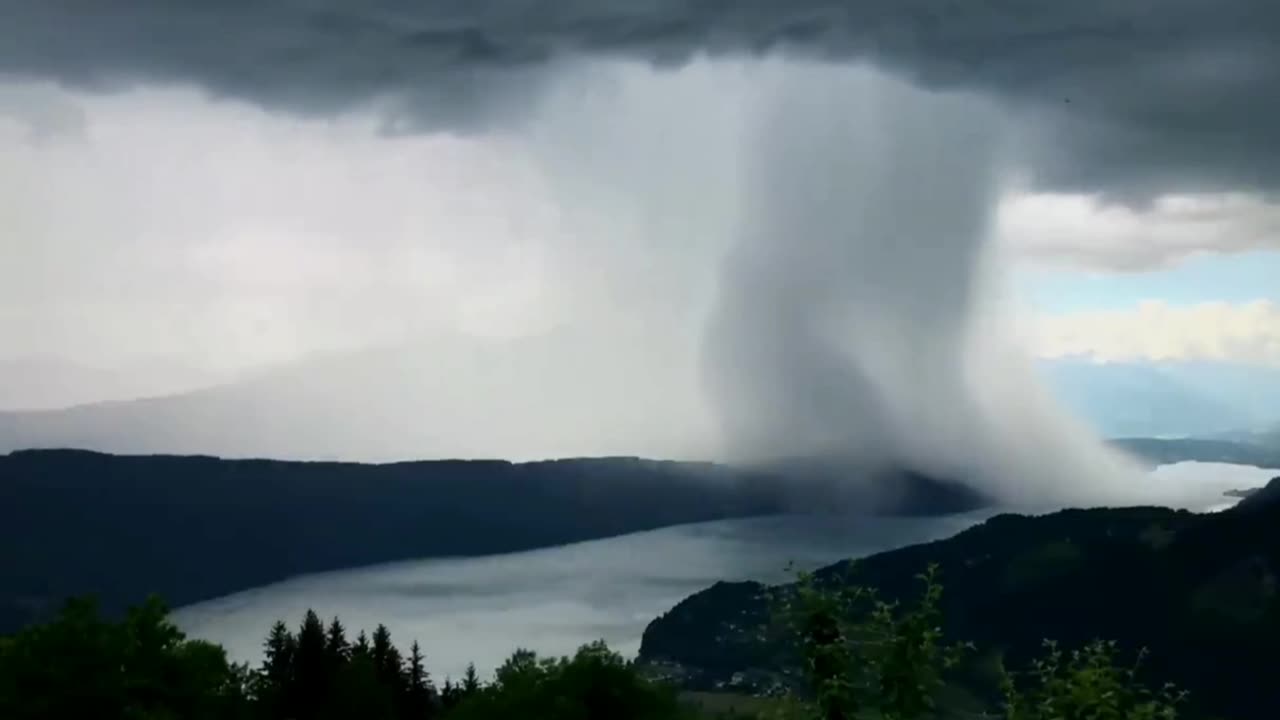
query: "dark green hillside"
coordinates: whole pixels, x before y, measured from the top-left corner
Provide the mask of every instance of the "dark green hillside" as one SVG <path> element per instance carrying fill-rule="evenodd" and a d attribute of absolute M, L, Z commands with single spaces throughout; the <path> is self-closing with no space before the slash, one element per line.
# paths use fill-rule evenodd
<path fill-rule="evenodd" d="M 1045 637 L 1076 648 L 1096 638 L 1116 640 L 1122 648 L 1150 648 L 1149 670 L 1188 689 L 1196 707 L 1209 707 L 1229 718 L 1273 718 L 1280 715 L 1280 694 L 1274 691 L 1275 648 L 1280 639 L 1280 604 L 1277 600 L 1277 579 L 1280 575 L 1280 505 L 1260 495 L 1237 509 L 1213 515 L 1198 515 L 1158 508 L 1069 510 L 1038 517 L 1002 515 L 946 540 L 915 546 L 825 568 L 816 574 L 819 582 L 856 584 L 878 588 L 884 597 L 899 598 L 911 595 L 917 586 L 915 575 L 930 563 L 938 563 L 946 590 L 941 603 L 950 636 L 996 652 L 1018 665 L 1040 652 Z M 771 614 L 764 587 L 751 583 L 721 583 L 680 603 L 646 629 L 640 657 L 682 678 L 689 687 L 709 688 L 755 670 L 777 670 L 789 665 L 789 650 L 763 630 L 762 621 Z"/>

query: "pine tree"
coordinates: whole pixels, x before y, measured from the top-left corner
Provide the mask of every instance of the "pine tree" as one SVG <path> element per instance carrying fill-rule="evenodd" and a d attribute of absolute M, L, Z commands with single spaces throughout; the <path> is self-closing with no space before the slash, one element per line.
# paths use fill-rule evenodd
<path fill-rule="evenodd" d="M 358 633 L 356 641 L 351 648 L 351 654 L 353 659 L 357 657 L 366 658 L 371 657 L 371 648 L 369 640 L 365 632 L 362 630 Z"/>
<path fill-rule="evenodd" d="M 442 707 L 446 710 L 453 708 L 459 702 L 460 698 L 459 688 L 453 684 L 450 678 L 446 676 L 445 681 L 441 687 L 440 692 L 440 702 Z"/>
<path fill-rule="evenodd" d="M 411 690 L 425 692 L 430 685 L 429 675 L 423 664 L 423 656 L 420 649 L 419 643 L 415 640 L 411 646 L 411 652 L 408 663 L 408 683 Z"/>
<path fill-rule="evenodd" d="M 345 629 L 338 617 L 334 616 L 329 626 L 326 635 L 326 645 L 325 649 L 331 668 L 339 668 L 350 659 L 351 647 L 345 636 Z"/>
<path fill-rule="evenodd" d="M 371 655 L 374 662 L 375 666 L 381 669 L 387 667 L 390 654 L 393 648 L 389 631 L 385 625 L 379 624 L 375 629 L 372 635 Z"/>
<path fill-rule="evenodd" d="M 272 627 L 265 643 L 264 662 L 260 676 L 262 684 L 259 694 L 261 700 L 270 710 L 270 714 L 276 717 L 286 717 L 291 714 L 297 649 L 297 642 L 283 621 L 277 621 Z"/>
<path fill-rule="evenodd" d="M 307 610 L 298 633 L 295 667 L 296 697 L 298 702 L 295 706 L 299 718 L 303 720 L 318 717 L 326 702 L 331 679 L 328 658 L 326 651 L 327 641 L 324 624 L 313 610 Z"/>
<path fill-rule="evenodd" d="M 407 713 L 410 717 L 423 718 L 432 715 L 436 704 L 435 689 L 423 663 L 424 658 L 421 652 L 419 644 L 415 639 L 411 646 L 411 652 L 407 665 L 408 680 L 407 695 Z"/>
<path fill-rule="evenodd" d="M 406 691 L 408 687 L 408 674 L 406 664 L 398 649 L 392 646 L 388 652 L 387 659 L 381 673 L 384 683 L 398 693 Z"/>
<path fill-rule="evenodd" d="M 291 676 L 296 648 L 296 641 L 283 621 L 276 621 L 272 627 L 265 643 L 265 654 L 263 668 L 263 675 L 273 683 L 284 685 Z"/>
<path fill-rule="evenodd" d="M 474 663 L 468 663 L 464 676 L 460 685 L 462 695 L 465 697 L 473 694 L 478 691 L 480 683 L 475 668 Z"/>
<path fill-rule="evenodd" d="M 342 621 L 335 617 L 329 624 L 329 628 L 325 635 L 325 653 L 333 660 L 341 662 L 346 661 L 351 655 L 351 643 L 347 643 L 347 629 L 342 625 Z"/>
<path fill-rule="evenodd" d="M 380 681 L 390 688 L 398 688 L 403 685 L 404 668 L 402 659 L 398 651 L 393 645 L 389 631 L 384 625 L 378 624 L 372 636 L 372 643 L 371 656 Z"/>

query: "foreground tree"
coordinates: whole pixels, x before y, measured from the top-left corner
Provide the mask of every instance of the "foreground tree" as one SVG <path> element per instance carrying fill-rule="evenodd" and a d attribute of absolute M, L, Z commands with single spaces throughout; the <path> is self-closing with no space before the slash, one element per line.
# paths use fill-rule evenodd
<path fill-rule="evenodd" d="M 460 683 L 461 693 L 463 697 L 469 696 L 477 692 L 480 688 L 480 682 L 475 668 L 474 663 L 469 663 L 466 668 L 462 679 Z"/>
<path fill-rule="evenodd" d="M 1078 718 L 1092 720 L 1175 720 L 1186 694 L 1169 685 L 1154 690 L 1139 681 L 1138 674 L 1145 652 L 1140 652 L 1132 667 L 1120 664 L 1119 653 L 1114 643 L 1097 641 L 1066 654 L 1051 641 L 1045 641 L 1045 656 L 1034 661 L 1030 669 L 1018 675 L 1006 672 L 1002 673 L 1002 688 L 1005 696 L 1004 713 L 1006 720 L 1074 720 Z"/>
<path fill-rule="evenodd" d="M 792 633 L 808 687 L 804 696 L 791 695 L 770 714 L 777 718 L 815 720 L 922 720 L 945 717 L 1003 718 L 1007 720 L 1176 720 L 1184 694 L 1168 685 L 1154 691 L 1140 681 L 1139 670 L 1142 656 L 1131 668 L 1119 664 L 1119 653 L 1113 643 L 1095 642 L 1067 654 L 1047 640 L 1045 655 L 1024 672 L 1010 672 L 1000 664 L 997 673 L 1001 697 L 998 712 L 946 707 L 942 700 L 950 678 L 974 649 L 972 645 L 945 640 L 939 604 L 943 593 L 936 566 L 932 566 L 918 576 L 924 589 L 916 602 L 910 605 L 884 601 L 868 588 L 819 583 L 811 574 L 800 573 L 795 587 L 778 598 L 781 618 Z"/>
<path fill-rule="evenodd" d="M 925 589 L 915 606 L 905 607 L 880 599 L 874 590 L 858 586 L 823 587 L 811 574 L 800 573 L 793 592 L 779 597 L 781 616 L 793 634 L 814 707 L 791 709 L 791 714 L 816 715 L 827 720 L 851 720 L 873 713 L 884 720 L 907 720 L 933 716 L 946 673 L 954 667 L 971 646 L 947 642 L 943 639 L 939 606 L 942 590 L 933 567 L 919 576 Z"/>
<path fill-rule="evenodd" d="M 541 658 L 529 650 L 519 649 L 496 671 L 494 683 L 478 687 L 447 716 L 453 720 L 496 720 L 500 718 L 521 718 L 525 720 L 673 720 L 698 717 L 696 712 L 680 703 L 674 690 L 645 679 L 634 665 L 612 651 L 601 641 L 584 646 L 571 658 Z"/>
<path fill-rule="evenodd" d="M 437 694 L 423 663 L 421 648 L 414 642 L 408 664 L 403 660 L 387 628 L 379 624 L 370 639 L 362 630 L 353 645 L 346 640 L 346 629 L 337 617 L 326 628 L 315 611 L 307 610 L 296 635 L 291 635 L 283 622 L 277 622 L 266 640 L 263 667 L 257 672 L 253 696 L 255 711 L 264 719 L 323 720 L 357 718 L 376 720 L 427 719 L 438 715 L 439 705 Z"/>
<path fill-rule="evenodd" d="M 414 641 L 411 646 L 409 658 L 407 662 L 407 688 L 404 699 L 404 715 L 408 717 L 424 718 L 434 715 L 438 701 L 435 689 L 423 664 L 424 658 L 418 642 Z"/>
<path fill-rule="evenodd" d="M 80 599 L 69 601 L 55 621 L 26 629 L 0 643 L 0 717 L 10 720 L 58 718 L 191 718 L 195 720 L 246 717 L 249 710 L 249 672 L 243 667 L 230 664 L 222 647 L 201 641 L 187 640 L 179 630 L 166 620 L 167 609 L 155 598 L 130 611 L 123 622 L 113 623 L 102 620 L 93 602 Z"/>
<path fill-rule="evenodd" d="M 351 659 L 351 646 L 346 637 L 346 630 L 338 617 L 334 617 L 331 622 L 326 632 L 326 639 L 325 652 L 329 665 L 335 671 Z"/>

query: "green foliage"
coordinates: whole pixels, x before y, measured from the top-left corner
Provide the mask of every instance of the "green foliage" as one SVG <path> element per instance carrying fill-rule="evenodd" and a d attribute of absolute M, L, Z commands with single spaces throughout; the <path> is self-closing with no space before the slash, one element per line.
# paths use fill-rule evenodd
<path fill-rule="evenodd" d="M 153 598 L 116 623 L 101 619 L 91 601 L 72 600 L 56 620 L 0 639 L 0 719 L 90 718 L 112 720 L 508 720 L 686 720 L 748 716 L 786 720 L 928 720 L 948 717 L 1011 720 L 1177 720 L 1185 695 L 1170 686 L 1151 691 L 1138 678 L 1144 653 L 1130 666 L 1122 666 L 1115 643 L 1093 642 L 1069 653 L 1046 641 L 1044 654 L 1022 672 L 1009 672 L 998 662 L 989 712 L 959 707 L 956 699 L 964 695 L 954 677 L 979 661 L 971 645 L 947 639 L 942 629 L 941 586 L 936 565 L 917 576 L 923 590 L 913 603 L 886 602 L 871 589 L 800 573 L 799 582 L 777 597 L 779 616 L 793 640 L 807 690 L 745 707 L 739 695 L 728 712 L 705 696 L 682 702 L 674 688 L 655 682 L 601 641 L 582 646 L 572 657 L 544 658 L 529 650 L 517 649 L 485 684 L 471 665 L 458 683 L 448 679 L 438 692 L 426 670 L 423 652 L 415 641 L 403 656 L 384 625 L 350 643 L 338 618 L 326 625 L 309 610 L 295 633 L 278 621 L 265 637 L 263 665 L 255 670 L 230 663 L 221 647 L 187 638 L 168 621 L 165 607 Z"/>
<path fill-rule="evenodd" d="M 972 645 L 946 641 L 941 625 L 940 599 L 943 594 L 936 565 L 918 576 L 924 590 L 912 606 L 882 601 L 868 588 L 819 582 L 810 574 L 802 573 L 790 594 L 779 597 L 781 616 L 793 631 L 809 692 L 803 696 L 793 695 L 767 716 L 783 720 L 851 720 L 863 718 L 885 720 L 921 720 L 944 717 L 1001 717 L 1005 720 L 1175 720 L 1185 695 L 1170 685 L 1152 691 L 1138 678 L 1144 651 L 1130 668 L 1119 665 L 1116 644 L 1096 641 L 1067 654 L 1046 640 L 1044 656 L 1032 661 L 1029 671 L 1010 673 L 1001 664 L 998 674 L 1003 703 L 1000 714 L 967 712 L 944 703 L 949 678 L 971 654 Z"/>
<path fill-rule="evenodd" d="M 263 666 L 256 676 L 253 697 L 258 717 L 333 720 L 364 718 L 375 720 L 425 719 L 438 716 L 443 708 L 440 699 L 424 667 L 424 657 L 416 641 L 407 662 L 395 646 L 388 629 L 380 624 L 375 630 L 370 641 L 362 631 L 355 644 L 348 643 L 341 620 L 334 618 L 326 628 L 315 612 L 308 610 L 296 634 L 290 633 L 283 622 L 276 622 L 266 640 Z"/>
<path fill-rule="evenodd" d="M 1033 661 L 1030 669 L 1018 676 L 1008 672 L 1002 674 L 1002 689 L 1005 697 L 1004 718 L 1011 720 L 1176 720 L 1178 707 L 1186 695 L 1169 684 L 1154 691 L 1139 681 L 1138 674 L 1145 652 L 1139 652 L 1135 663 L 1128 668 L 1118 664 L 1118 652 L 1114 643 L 1095 641 L 1066 654 L 1053 641 L 1045 641 L 1045 656 Z"/>
<path fill-rule="evenodd" d="M 480 685 L 477 673 L 473 663 L 469 663 L 465 671 L 464 676 L 461 682 L 461 687 L 463 695 L 467 695 L 473 693 L 478 690 Z"/>
<path fill-rule="evenodd" d="M 673 689 L 646 680 L 633 665 L 611 650 L 602 641 L 583 646 L 573 657 L 541 658 L 529 650 L 519 649 L 496 671 L 494 681 L 460 703 L 448 716 L 452 720 L 494 720 L 517 717 L 526 720 L 672 720 L 695 717 L 694 711 L 681 705 Z"/>
<path fill-rule="evenodd" d="M 295 633 L 283 622 L 274 623 L 264 643 L 264 661 L 257 670 L 229 663 L 222 647 L 187 638 L 167 620 L 167 610 L 152 599 L 119 622 L 102 620 L 92 602 L 73 599 L 55 621 L 0 639 L 0 719 L 86 718 L 117 720 L 425 720 L 442 717 L 464 720 L 677 720 L 694 717 L 693 711 L 681 705 L 673 689 L 647 680 L 635 666 L 600 642 L 585 645 L 571 658 L 541 658 L 531 651 L 518 649 L 486 685 L 470 665 L 461 681 L 437 692 L 426 669 L 422 650 L 415 641 L 403 657 L 385 626 L 378 626 L 368 638 L 362 631 L 353 644 L 336 617 L 327 627 L 309 610 Z"/>
<path fill-rule="evenodd" d="M 28 628 L 0 643 L 0 716 L 9 720 L 57 718 L 84 718 L 133 720 L 170 718 L 213 719 L 243 717 L 248 707 L 249 672 L 245 668 L 228 663 L 224 650 L 208 642 L 188 640 L 166 618 L 166 608 L 154 598 L 131 610 L 121 623 L 102 621 L 93 602 L 80 599 L 69 601 L 54 622 Z"/>
<path fill-rule="evenodd" d="M 919 576 L 924 588 L 918 603 L 907 607 L 880 599 L 874 590 L 856 585 L 822 586 L 812 575 L 800 572 L 793 596 L 780 598 L 782 615 L 795 634 L 805 675 L 819 716 L 831 720 L 861 717 L 872 711 L 883 720 L 903 720 L 933 716 L 939 691 L 944 687 L 944 673 L 953 668 L 971 647 L 965 644 L 944 642 L 939 604 L 942 593 L 935 565 Z"/>

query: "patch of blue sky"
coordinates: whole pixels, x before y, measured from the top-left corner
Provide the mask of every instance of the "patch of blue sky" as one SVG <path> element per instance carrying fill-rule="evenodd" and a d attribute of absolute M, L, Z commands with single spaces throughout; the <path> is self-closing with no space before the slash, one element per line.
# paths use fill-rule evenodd
<path fill-rule="evenodd" d="M 1280 251 L 1257 251 L 1236 254 L 1201 253 L 1191 256 L 1173 267 L 1145 272 L 1102 272 L 1055 268 L 1034 268 L 1019 271 L 1015 279 L 1019 293 L 1039 311 L 1053 314 L 1096 310 L 1127 309 L 1147 300 L 1159 300 L 1178 307 L 1208 302 L 1245 303 L 1258 300 L 1280 301 Z"/>

